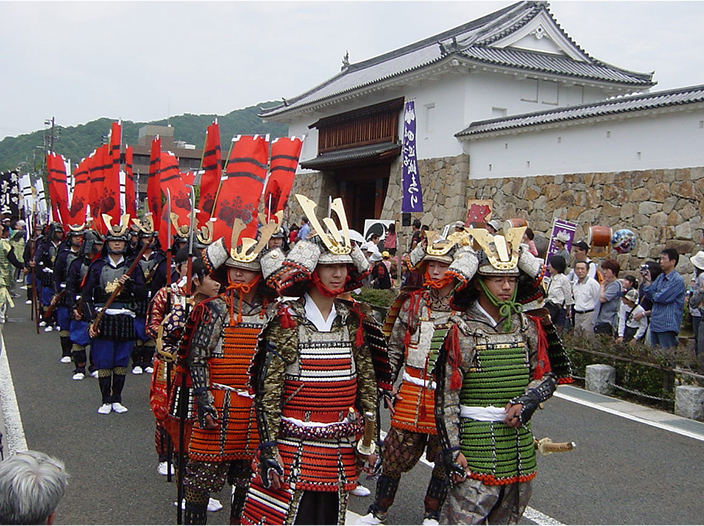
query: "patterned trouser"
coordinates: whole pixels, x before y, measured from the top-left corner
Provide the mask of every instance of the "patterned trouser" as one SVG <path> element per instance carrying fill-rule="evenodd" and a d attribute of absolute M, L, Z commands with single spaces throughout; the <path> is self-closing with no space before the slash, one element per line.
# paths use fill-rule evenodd
<path fill-rule="evenodd" d="M 440 524 L 517 524 L 527 506 L 532 490 L 531 481 L 521 482 L 500 486 L 494 486 L 484 485 L 481 481 L 469 478 L 464 481 L 450 488 L 440 517 Z"/>
<path fill-rule="evenodd" d="M 234 460 L 221 462 L 211 462 L 189 461 L 187 465 L 184 480 L 185 486 L 201 493 L 214 493 L 218 492 L 223 488 L 226 481 L 232 486 L 243 487 L 248 487 L 251 476 L 251 460 L 247 459 L 238 459 Z"/>
<path fill-rule="evenodd" d="M 391 427 L 384 441 L 383 448 L 383 474 L 393 478 L 400 478 L 401 474 L 410 471 L 417 463 L 425 451 L 427 460 L 433 463 L 442 449 L 437 435 L 418 433 L 402 429 Z M 432 475 L 443 476 L 442 463 L 437 463 Z"/>
<path fill-rule="evenodd" d="M 389 507 L 393 504 L 401 475 L 409 471 L 418 463 L 425 451 L 427 460 L 433 463 L 442 449 L 437 435 L 422 433 L 392 427 L 383 442 L 382 461 L 382 474 L 377 485 L 377 491 L 374 504 L 369 509 L 376 515 L 385 514 Z M 440 462 L 436 462 L 434 467 L 424 500 L 426 516 L 436 516 L 444 501 L 446 489 L 444 465 Z"/>

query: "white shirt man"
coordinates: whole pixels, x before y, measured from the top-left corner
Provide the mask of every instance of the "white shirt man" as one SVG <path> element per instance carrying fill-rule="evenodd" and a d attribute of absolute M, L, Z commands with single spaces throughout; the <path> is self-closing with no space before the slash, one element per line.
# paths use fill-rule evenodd
<path fill-rule="evenodd" d="M 574 269 L 577 280 L 573 284 L 573 294 L 575 303 L 573 308 L 574 316 L 573 325 L 576 330 L 581 330 L 588 334 L 593 334 L 595 309 L 599 303 L 599 299 L 600 285 L 596 280 L 588 276 L 588 263 L 584 261 L 577 261 Z"/>
<path fill-rule="evenodd" d="M 586 261 L 588 264 L 588 273 L 589 277 L 596 279 L 597 265 L 588 258 L 587 254 L 589 247 L 586 242 L 581 241 L 572 245 L 572 249 L 574 256 L 575 265 L 579 261 Z M 569 280 L 574 283 L 578 280 L 573 268 L 568 275 Z"/>

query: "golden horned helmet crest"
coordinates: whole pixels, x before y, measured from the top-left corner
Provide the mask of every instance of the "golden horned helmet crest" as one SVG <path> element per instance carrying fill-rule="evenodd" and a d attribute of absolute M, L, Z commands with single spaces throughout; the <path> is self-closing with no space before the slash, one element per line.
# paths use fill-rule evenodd
<path fill-rule="evenodd" d="M 266 246 L 271 236 L 277 229 L 283 218 L 283 211 L 279 211 L 266 223 L 264 223 L 265 219 L 261 214 L 259 218 L 263 225 L 259 230 L 259 240 L 254 239 L 247 237 L 240 238 L 240 234 L 244 231 L 247 226 L 240 218 L 236 218 L 233 225 L 231 240 L 230 257 L 237 262 L 246 263 L 250 263 L 257 259 L 260 253 Z"/>
<path fill-rule="evenodd" d="M 331 211 L 335 212 L 340 222 L 340 230 L 331 217 L 324 217 L 323 222 L 327 228 L 328 232 L 326 233 L 317 218 L 315 211 L 317 204 L 307 197 L 297 193 L 295 196 L 311 224 L 313 230 L 320 238 L 330 252 L 336 255 L 347 255 L 351 253 L 352 247 L 350 239 L 349 228 L 342 200 L 341 198 L 337 198 L 331 202 Z"/>
<path fill-rule="evenodd" d="M 470 244 L 468 232 L 454 232 L 443 239 L 441 238 L 439 233 L 435 231 L 431 231 L 427 233 L 427 244 L 426 251 L 429 256 L 445 256 L 456 246 L 465 246 Z"/>
<path fill-rule="evenodd" d="M 487 230 L 471 228 L 468 230 L 468 234 L 473 237 L 475 250 L 481 248 L 486 256 L 490 264 L 497 270 L 507 271 L 515 269 L 518 263 L 519 255 L 519 247 L 524 233 L 527 227 L 523 227 L 509 228 L 504 235 L 492 235 Z"/>
<path fill-rule="evenodd" d="M 154 222 L 152 213 L 147 213 L 142 220 L 136 219 L 132 219 L 132 221 L 140 235 L 152 235 L 156 234 L 154 227 Z"/>
<path fill-rule="evenodd" d="M 130 218 L 129 214 L 122 214 L 119 225 L 112 225 L 112 217 L 107 214 L 102 214 L 102 217 L 107 229 L 107 236 L 121 237 L 126 236 L 129 229 L 129 224 Z"/>
<path fill-rule="evenodd" d="M 188 238 L 190 233 L 190 224 L 183 225 L 179 226 L 179 218 L 178 214 L 172 212 L 170 216 L 171 222 L 175 230 L 176 237 L 181 238 Z"/>
<path fill-rule="evenodd" d="M 211 219 L 199 228 L 196 232 L 196 238 L 198 242 L 204 245 L 208 245 L 212 243 L 213 239 L 213 220 Z"/>
<path fill-rule="evenodd" d="M 72 232 L 76 234 L 82 234 L 88 227 L 88 223 L 86 222 L 85 224 L 75 225 L 68 225 L 70 230 L 69 234 Z"/>

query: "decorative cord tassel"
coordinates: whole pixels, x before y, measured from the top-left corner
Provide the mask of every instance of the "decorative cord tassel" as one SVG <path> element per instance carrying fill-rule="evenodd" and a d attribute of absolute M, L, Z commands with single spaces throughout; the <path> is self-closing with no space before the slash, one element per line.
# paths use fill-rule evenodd
<path fill-rule="evenodd" d="M 459 366 L 461 362 L 461 351 L 459 343 L 459 334 L 457 326 L 453 325 L 451 329 L 447 343 L 449 346 L 449 360 L 448 360 L 452 367 L 452 373 L 450 379 L 450 388 L 456 390 L 460 388 L 462 384 L 462 379 L 459 370 Z"/>
<path fill-rule="evenodd" d="M 543 375 L 551 371 L 548 353 L 548 343 L 547 336 L 542 324 L 540 317 L 529 315 L 529 318 L 535 323 L 538 340 L 537 344 L 537 365 L 533 375 L 533 380 L 541 379 Z"/>

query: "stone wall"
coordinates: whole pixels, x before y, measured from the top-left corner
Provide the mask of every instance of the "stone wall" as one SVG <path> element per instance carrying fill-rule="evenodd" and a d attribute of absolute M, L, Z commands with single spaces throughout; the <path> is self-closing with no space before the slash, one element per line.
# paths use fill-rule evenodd
<path fill-rule="evenodd" d="M 704 224 L 704 167 L 663 170 L 653 170 L 487 179 L 465 179 L 469 169 L 469 155 L 418 161 L 426 212 L 412 215 L 433 230 L 440 230 L 445 224 L 465 218 L 467 199 L 492 199 L 494 203 L 493 217 L 501 221 L 512 218 L 526 218 L 537 235 L 549 237 L 554 217 L 578 224 L 575 240 L 586 240 L 590 226 L 599 225 L 609 226 L 615 231 L 622 228 L 632 229 L 639 239 L 636 248 L 631 254 L 617 255 L 611 251 L 610 257 L 615 257 L 625 271 L 635 271 L 645 259 L 657 260 L 661 249 L 666 246 L 675 247 L 683 256 L 690 256 L 700 249 L 698 243 Z M 318 173 L 297 176 L 293 193 L 300 192 L 320 202 L 320 196 L 335 195 L 334 182 Z M 399 219 L 401 194 L 400 181 L 401 164 L 399 159 L 392 165 L 389 185 L 381 219 Z M 687 257 L 682 257 L 678 269 L 683 274 L 690 274 L 694 271 Z M 299 207 L 292 198 L 290 221 L 296 222 L 300 215 Z M 406 241 L 412 229 L 408 227 L 398 229 Z"/>

